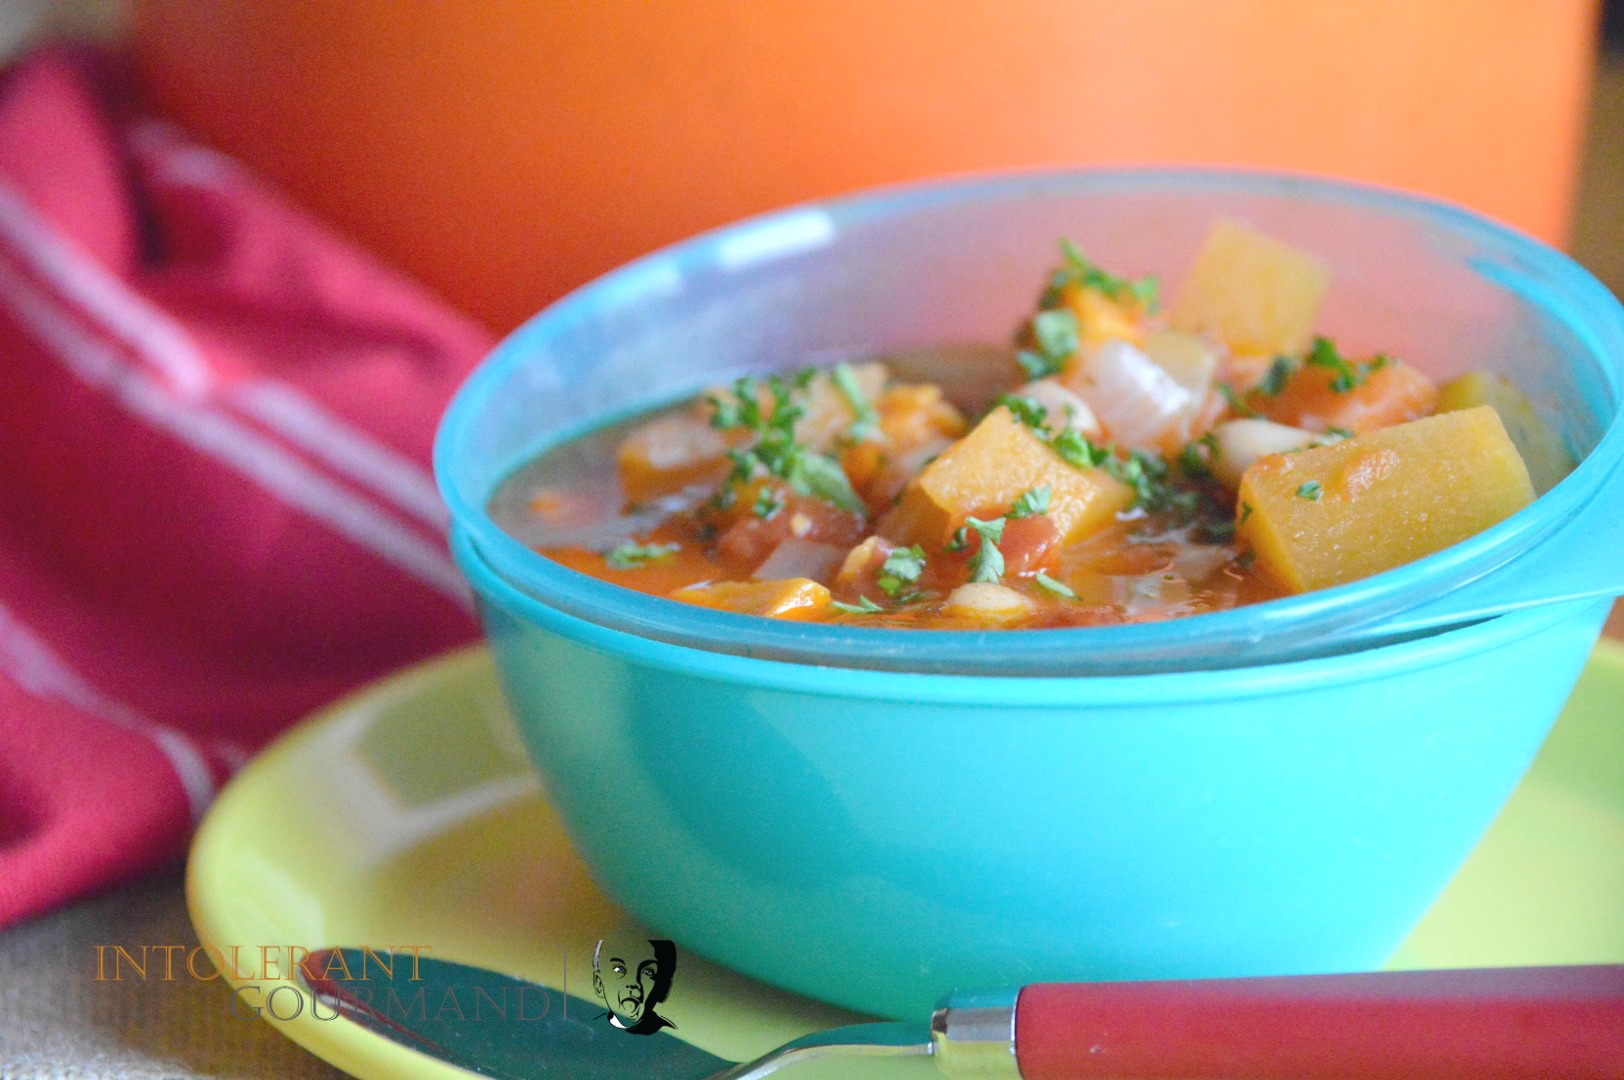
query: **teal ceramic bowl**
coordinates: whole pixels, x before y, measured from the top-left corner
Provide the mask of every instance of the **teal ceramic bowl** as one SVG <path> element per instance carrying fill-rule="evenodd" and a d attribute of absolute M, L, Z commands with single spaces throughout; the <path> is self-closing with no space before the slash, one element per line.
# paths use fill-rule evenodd
<path fill-rule="evenodd" d="M 1060 979 L 1140 979 L 1364 970 L 1382 964 L 1464 859 L 1527 768 L 1575 680 L 1607 614 L 1605 600 L 1561 601 L 1303 660 L 1279 642 L 1415 609 L 1470 583 L 1531 576 L 1542 552 L 1579 578 L 1603 571 L 1612 550 L 1586 553 L 1584 521 L 1619 501 L 1624 312 L 1582 269 L 1531 240 L 1439 203 L 1298 177 L 1176 171 L 1051 174 L 927 186 L 787 211 L 677 245 L 590 285 L 539 315 L 504 342 L 455 398 L 436 441 L 436 473 L 452 511 L 454 552 L 475 593 L 519 729 L 578 849 L 608 892 L 653 929 L 720 962 L 780 986 L 864 1011 L 914 1017 L 950 990 Z M 1453 550 L 1340 589 L 1147 627 L 978 633 L 793 625 L 714 612 L 626 591 L 555 565 L 501 532 L 485 511 L 491 492 L 520 463 L 581 432 L 739 372 L 956 340 L 1004 340 L 1064 232 L 1105 265 L 1177 279 L 1212 220 L 1235 216 L 1328 258 L 1337 272 L 1323 327 L 1354 350 L 1397 352 L 1441 378 L 1478 366 L 1511 373 L 1585 460 L 1574 474 L 1513 519 Z"/>

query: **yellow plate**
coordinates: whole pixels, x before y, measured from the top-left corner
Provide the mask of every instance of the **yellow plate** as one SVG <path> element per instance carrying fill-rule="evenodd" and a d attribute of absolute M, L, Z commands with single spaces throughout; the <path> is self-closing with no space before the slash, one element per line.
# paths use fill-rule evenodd
<path fill-rule="evenodd" d="M 286 977 L 295 950 L 339 945 L 426 949 L 425 954 L 521 976 L 592 1001 L 590 949 L 607 932 L 636 928 L 592 883 L 533 778 L 502 702 L 487 653 L 474 648 L 402 673 L 328 708 L 259 756 L 222 794 L 197 835 L 188 870 L 188 897 L 201 942 L 217 953 L 245 1011 L 261 1005 L 261 1015 L 311 1051 L 355 1075 L 399 1080 L 471 1076 L 345 1021 L 316 1019 Z M 1624 961 L 1624 645 L 1601 643 L 1546 746 L 1479 848 L 1394 957 L 1393 967 L 1438 967 Z M 683 1038 L 720 1057 L 745 1060 L 804 1033 L 860 1019 L 842 1011 L 777 991 L 683 953 L 672 998 L 663 1008 Z M 799 1067 L 796 1077 L 931 1077 L 930 1063 L 916 1060 L 860 1071 L 851 1064 Z"/>

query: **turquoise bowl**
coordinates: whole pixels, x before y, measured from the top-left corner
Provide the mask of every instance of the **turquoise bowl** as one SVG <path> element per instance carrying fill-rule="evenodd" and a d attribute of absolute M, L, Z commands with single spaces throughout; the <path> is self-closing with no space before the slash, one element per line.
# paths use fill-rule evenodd
<path fill-rule="evenodd" d="M 1226 173 L 1142 171 L 1035 175 L 925 186 L 788 211 L 680 244 L 595 282 L 543 312 L 501 345 L 452 402 L 436 443 L 436 472 L 452 512 L 454 555 L 473 588 L 519 730 L 579 851 L 606 890 L 644 923 L 684 947 L 779 986 L 867 1012 L 915 1017 L 950 990 L 1062 979 L 1144 979 L 1368 970 L 1383 963 L 1460 865 L 1527 768 L 1578 675 L 1608 611 L 1605 600 L 1550 602 L 1377 646 L 1284 661 L 1261 631 L 1372 610 L 1402 611 L 1559 540 L 1571 545 L 1583 507 L 1619 497 L 1624 311 L 1579 268 L 1529 239 L 1431 201 L 1305 178 Z M 1096 630 L 960 633 L 802 626 L 712 612 L 621 590 L 550 563 L 499 530 L 484 511 L 491 492 L 515 467 L 560 441 L 734 373 L 945 341 L 1003 339 L 1066 231 L 1122 273 L 1178 273 L 1215 217 L 1236 216 L 1328 257 L 1338 274 L 1324 326 L 1352 348 L 1409 356 L 1440 377 L 1483 365 L 1514 375 L 1585 462 L 1532 507 L 1466 545 L 1348 587 L 1130 631 L 1137 651 L 1166 661 L 1104 675 L 1115 639 Z M 1180 639 L 1203 632 L 1234 644 L 1221 664 L 1179 662 Z"/>

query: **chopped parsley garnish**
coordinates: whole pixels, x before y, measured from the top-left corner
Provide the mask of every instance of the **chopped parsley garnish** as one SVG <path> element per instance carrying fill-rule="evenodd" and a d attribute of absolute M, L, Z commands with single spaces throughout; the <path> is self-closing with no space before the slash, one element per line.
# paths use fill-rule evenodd
<path fill-rule="evenodd" d="M 617 547 L 605 555 L 605 561 L 611 568 L 623 570 L 638 568 L 668 559 L 680 549 L 677 543 L 649 544 L 641 544 L 634 542 L 628 542 Z"/>
<path fill-rule="evenodd" d="M 771 487 L 762 487 L 759 492 L 752 508 L 754 515 L 764 520 L 770 520 L 785 507 L 785 503 Z"/>
<path fill-rule="evenodd" d="M 1043 571 L 1038 571 L 1034 577 L 1035 583 L 1052 594 L 1065 598 L 1076 599 L 1076 593 L 1063 583 L 1053 578 Z"/>
<path fill-rule="evenodd" d="M 1296 493 L 1297 497 L 1311 501 L 1317 501 L 1321 498 L 1323 490 L 1320 481 L 1308 481 L 1300 485 Z"/>
<path fill-rule="evenodd" d="M 1180 487 L 1168 479 L 1168 466 L 1159 456 L 1134 449 L 1126 458 L 1109 455 L 1102 465 L 1109 474 L 1135 490 L 1134 506 L 1153 512 L 1176 511 L 1182 514 L 1192 514 L 1198 509 L 1200 501 L 1198 492 Z"/>
<path fill-rule="evenodd" d="M 1051 499 L 1051 489 L 1047 485 L 1030 489 L 1017 498 L 1007 516 L 1012 519 L 1024 518 L 1029 516 L 1045 514 L 1049 511 Z"/>
<path fill-rule="evenodd" d="M 1217 438 L 1214 433 L 1208 432 L 1196 440 L 1185 445 L 1179 455 L 1179 465 L 1182 472 L 1191 479 L 1202 479 L 1211 476 L 1211 465 L 1218 455 L 1219 449 Z"/>
<path fill-rule="evenodd" d="M 1093 468 L 1102 466 L 1112 455 L 1107 448 L 1095 445 L 1078 430 L 1070 427 L 1054 436 L 1050 445 L 1063 460 L 1075 468 Z"/>
<path fill-rule="evenodd" d="M 1244 418 L 1253 418 L 1257 416 L 1256 411 L 1247 406 L 1238 392 L 1229 383 L 1218 381 L 1213 384 L 1219 392 L 1225 399 L 1230 409 L 1238 416 Z"/>
<path fill-rule="evenodd" d="M 1268 396 L 1277 396 L 1283 391 L 1295 370 L 1296 365 L 1289 357 L 1282 355 L 1275 357 L 1268 371 L 1256 389 L 1261 393 Z"/>
<path fill-rule="evenodd" d="M 1363 384 L 1371 373 L 1377 371 L 1393 362 L 1389 357 L 1379 354 L 1368 362 L 1356 364 L 1341 355 L 1334 344 L 1326 337 L 1316 337 L 1305 360 L 1308 365 L 1327 369 L 1333 373 L 1330 388 L 1337 393 L 1347 393 Z"/>
<path fill-rule="evenodd" d="M 1244 524 L 1255 510 L 1249 503 L 1241 502 L 1241 512 L 1238 520 L 1238 524 Z"/>
<path fill-rule="evenodd" d="M 878 414 L 867 398 L 857 380 L 855 372 L 849 364 L 842 362 L 834 368 L 831 376 L 833 383 L 845 399 L 855 416 L 849 432 L 852 441 L 861 442 L 879 438 L 881 433 Z"/>
<path fill-rule="evenodd" d="M 1205 542 L 1213 544 L 1222 544 L 1233 540 L 1236 532 L 1236 524 L 1230 520 L 1210 520 L 1203 523 L 1199 529 L 1199 536 Z"/>
<path fill-rule="evenodd" d="M 1064 369 L 1066 362 L 1080 350 L 1080 326 L 1075 313 L 1062 307 L 1039 311 L 1030 321 L 1036 351 L 1023 350 L 1017 354 L 1017 360 L 1030 379 L 1037 379 L 1058 373 Z"/>
<path fill-rule="evenodd" d="M 1352 439 L 1356 433 L 1346 428 L 1333 426 L 1327 428 L 1325 434 L 1330 437 L 1341 440 Z"/>
<path fill-rule="evenodd" d="M 838 601 L 831 601 L 831 607 L 843 612 L 855 614 L 869 614 L 881 612 L 885 609 L 871 600 L 865 595 L 860 595 L 858 604 L 851 604 Z"/>
<path fill-rule="evenodd" d="M 889 553 L 881 567 L 877 580 L 878 587 L 890 597 L 896 598 L 906 585 L 917 583 L 926 565 L 926 558 L 922 549 L 917 545 L 904 548 L 898 548 Z"/>
<path fill-rule="evenodd" d="M 973 530 L 980 536 L 981 542 L 970 560 L 971 581 L 997 583 L 1005 571 L 1005 561 L 998 545 L 1004 531 L 1005 519 L 1001 517 L 985 521 L 970 516 L 966 521 L 966 527 Z"/>
<path fill-rule="evenodd" d="M 1126 279 L 1109 273 L 1088 259 L 1071 239 L 1062 239 L 1059 246 L 1066 264 L 1057 276 L 1065 275 L 1062 283 L 1074 283 L 1084 288 L 1094 289 L 1115 301 L 1132 301 L 1148 313 L 1153 313 L 1159 305 L 1159 285 L 1155 278 Z"/>
<path fill-rule="evenodd" d="M 746 429 L 755 435 L 755 442 L 746 448 L 727 451 L 734 466 L 714 500 L 719 507 L 731 505 L 734 487 L 761 472 L 785 480 L 797 493 L 813 495 L 851 513 L 862 514 L 865 508 L 837 461 L 796 441 L 794 426 L 804 410 L 791 401 L 789 387 L 776 375 L 762 379 L 747 376 L 735 382 L 732 398 L 710 396 L 712 426 L 721 430 Z M 772 398 L 772 409 L 762 410 L 760 394 L 764 388 Z"/>
<path fill-rule="evenodd" d="M 994 401 L 994 407 L 1002 406 L 1008 409 L 1019 422 L 1034 429 L 1041 434 L 1047 434 L 1047 412 L 1043 405 L 1032 397 L 1007 393 L 1003 393 Z"/>

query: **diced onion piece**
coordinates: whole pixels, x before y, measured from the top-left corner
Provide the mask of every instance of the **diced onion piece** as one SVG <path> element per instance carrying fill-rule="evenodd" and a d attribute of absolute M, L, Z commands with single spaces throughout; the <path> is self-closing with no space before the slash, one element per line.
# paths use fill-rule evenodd
<path fill-rule="evenodd" d="M 1001 625 L 1017 621 L 1031 614 L 1036 606 L 1031 599 L 1005 586 L 988 582 L 970 582 L 955 588 L 944 601 L 943 613 L 958 618 L 974 619 L 985 625 Z"/>
<path fill-rule="evenodd" d="M 762 564 L 751 575 L 759 580 L 803 578 L 822 582 L 841 561 L 845 554 L 842 547 L 790 537 L 780 542 Z"/>
<path fill-rule="evenodd" d="M 1127 448 L 1153 450 L 1197 408 L 1200 400 L 1139 349 L 1126 341 L 1114 340 L 1105 343 L 1082 363 L 1069 381 L 1070 388 L 1087 400 L 1111 440 Z"/>
<path fill-rule="evenodd" d="M 1053 377 L 1027 383 L 1016 391 L 1016 395 L 1030 398 L 1043 407 L 1049 429 L 1056 433 L 1073 428 L 1092 440 L 1101 434 L 1100 424 L 1094 412 L 1085 400 Z"/>
<path fill-rule="evenodd" d="M 1313 445 L 1320 436 L 1306 430 L 1261 419 L 1236 419 L 1217 424 L 1212 431 L 1215 442 L 1208 466 L 1216 479 L 1231 491 L 1238 490 L 1242 474 L 1253 464 L 1264 456 L 1298 450 Z"/>
<path fill-rule="evenodd" d="M 810 379 L 798 400 L 805 412 L 795 423 L 795 436 L 798 441 L 818 452 L 827 452 L 835 446 L 839 438 L 849 432 L 856 418 L 851 402 L 837 384 L 831 372 L 820 371 Z M 875 408 L 889 375 L 884 364 L 872 362 L 850 366 L 853 380 L 867 406 Z"/>
<path fill-rule="evenodd" d="M 1207 339 L 1198 335 L 1164 329 L 1147 333 L 1140 346 L 1142 351 L 1196 398 L 1204 397 L 1211 389 L 1219 360 L 1219 349 Z"/>
<path fill-rule="evenodd" d="M 853 585 L 867 571 L 877 568 L 896 546 L 879 536 L 870 536 L 854 547 L 845 555 L 836 577 L 836 584 L 844 587 Z"/>

